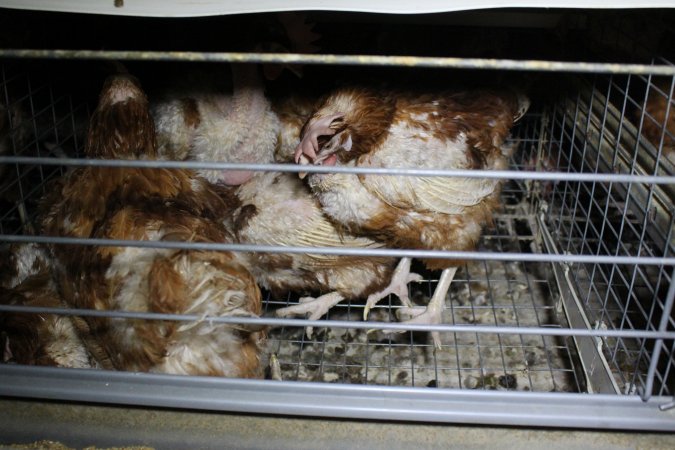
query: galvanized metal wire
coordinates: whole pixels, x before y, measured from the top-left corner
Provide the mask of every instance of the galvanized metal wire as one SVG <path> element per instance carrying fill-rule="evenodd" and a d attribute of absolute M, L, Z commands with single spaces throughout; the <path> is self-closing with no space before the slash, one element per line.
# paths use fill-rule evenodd
<path fill-rule="evenodd" d="M 509 179 L 541 181 L 569 181 L 615 183 L 675 184 L 675 176 L 642 175 L 634 174 L 588 173 L 548 172 L 506 170 L 431 169 L 399 168 L 357 167 L 321 166 L 288 164 L 255 164 L 185 161 L 145 160 L 110 160 L 98 159 L 52 158 L 10 156 L 0 156 L 0 163 L 21 164 L 36 164 L 48 166 L 61 166 L 141 168 L 191 169 L 196 170 L 235 170 L 268 171 L 299 173 L 336 173 L 365 175 L 435 177 L 454 177 L 508 180 Z"/>
<path fill-rule="evenodd" d="M 663 65 L 583 62 L 473 58 L 400 56 L 358 55 L 279 53 L 229 52 L 136 51 L 41 49 L 0 49 L 0 58 L 25 58 L 87 60 L 91 59 L 104 60 L 171 61 L 196 62 L 255 63 L 375 66 L 421 68 L 442 68 L 552 72 L 595 73 L 630 74 L 675 75 L 675 67 Z"/>
<path fill-rule="evenodd" d="M 310 253 L 332 255 L 395 257 L 467 260 L 482 260 L 486 259 L 502 261 L 553 262 L 568 262 L 614 264 L 675 265 L 675 257 L 610 256 L 604 255 L 567 254 L 551 255 L 518 252 L 504 253 L 487 253 L 472 251 L 411 250 L 401 249 L 373 249 L 346 247 L 315 247 L 293 246 L 277 246 L 253 244 L 238 244 L 203 242 L 153 241 L 83 238 L 73 238 L 52 236 L 0 235 L 0 242 L 52 244 L 150 248 L 249 252 L 276 253 Z"/>
<path fill-rule="evenodd" d="M 668 339 L 675 339 L 675 331 L 617 330 L 596 330 L 565 328 L 537 327 L 490 326 L 480 325 L 425 325 L 366 321 L 360 322 L 341 320 L 325 320 L 287 319 L 268 317 L 237 317 L 201 316 L 185 314 L 170 314 L 142 312 L 107 310 L 97 310 L 70 308 L 60 308 L 0 305 L 0 311 L 19 313 L 50 314 L 69 316 L 96 317 L 187 322 L 204 322 L 216 324 L 234 324 L 268 326 L 312 327 L 389 330 L 402 331 L 434 331 L 464 333 L 562 336 L 625 337 L 655 339 L 659 340 Z"/>

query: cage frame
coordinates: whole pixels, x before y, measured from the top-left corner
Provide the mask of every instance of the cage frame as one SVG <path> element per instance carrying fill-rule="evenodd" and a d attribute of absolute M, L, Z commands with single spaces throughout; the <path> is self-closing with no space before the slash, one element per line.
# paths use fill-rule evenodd
<path fill-rule="evenodd" d="M 572 319 L 569 311 L 583 313 L 573 285 L 566 276 L 565 264 L 578 263 L 646 264 L 674 267 L 670 278 L 675 280 L 675 257 L 575 255 L 561 253 L 551 235 L 543 232 L 546 254 L 511 253 L 487 256 L 480 252 L 446 252 L 390 250 L 318 249 L 326 253 L 422 257 L 459 258 L 475 260 L 551 262 L 571 328 L 557 331 L 541 327 L 528 328 L 487 326 L 467 328 L 458 325 L 426 326 L 280 319 L 219 319 L 224 322 L 301 326 L 395 329 L 502 334 L 506 333 L 574 336 L 584 362 L 584 371 L 591 385 L 598 386 L 592 394 L 478 391 L 442 388 L 435 389 L 314 383 L 224 379 L 69 369 L 22 367 L 0 364 L 0 396 L 15 397 L 241 412 L 396 420 L 538 426 L 675 431 L 675 403 L 672 396 L 653 395 L 648 387 L 639 395 L 622 395 L 612 379 L 597 379 L 597 372 L 588 367 L 599 360 L 605 368 L 607 363 L 598 348 L 598 339 L 611 336 L 648 338 L 655 340 L 646 385 L 651 388 L 664 340 L 675 340 L 675 332 L 668 331 L 668 318 L 672 313 L 675 296 L 675 283 L 671 283 L 663 305 L 664 313 L 656 331 L 622 330 L 594 330 L 584 314 Z M 338 55 L 206 54 L 168 55 L 170 60 L 237 62 L 294 62 L 318 64 L 380 64 L 394 66 L 443 67 L 643 75 L 663 75 L 675 77 L 675 67 L 664 65 L 636 65 L 438 58 L 398 59 L 394 57 L 342 56 Z M 663 185 L 675 184 L 675 175 L 649 175 L 542 173 L 527 171 L 433 171 L 397 169 L 366 169 L 359 172 L 402 175 L 493 177 L 502 179 L 584 181 Z M 1 242 L 68 243 L 86 245 L 128 245 L 174 248 L 202 248 L 245 251 L 306 252 L 309 248 L 267 247 L 227 244 L 140 243 L 135 242 L 0 235 Z M 167 52 L 115 52 L 0 50 L 0 58 L 38 58 L 164 60 Z M 66 159 L 46 163 L 65 166 L 91 165 L 211 168 L 298 171 L 302 169 L 270 165 L 249 165 L 172 162 L 131 162 Z M 0 155 L 0 163 L 43 164 L 43 159 Z M 150 314 L 121 314 L 127 317 L 172 319 Z M 340 169 L 302 168 L 303 171 L 330 172 Z M 67 314 L 96 315 L 92 312 L 71 310 Z M 539 216 L 537 229 L 546 231 L 546 227 Z M 21 311 L 17 308 L 0 306 L 0 311 Z M 65 313 L 43 308 L 42 312 Z M 175 320 L 195 320 L 187 316 Z M 105 312 L 108 316 L 121 313 Z"/>

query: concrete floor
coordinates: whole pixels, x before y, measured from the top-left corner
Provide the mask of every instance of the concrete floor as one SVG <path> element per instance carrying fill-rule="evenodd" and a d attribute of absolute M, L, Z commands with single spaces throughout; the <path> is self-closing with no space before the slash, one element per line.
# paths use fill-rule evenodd
<path fill-rule="evenodd" d="M 543 448 L 548 450 L 597 449 L 675 449 L 675 434 L 643 433 L 625 433 L 592 431 L 486 427 L 407 423 L 314 419 L 148 409 L 90 405 L 35 402 L 0 399 L 0 449 L 12 448 L 12 444 L 24 444 L 44 440 L 58 441 L 68 447 L 80 448 L 88 446 L 100 447 L 143 446 L 154 448 L 209 449 L 319 449 L 437 449 L 459 448 L 468 449 L 493 448 L 504 449 Z M 35 446 L 22 448 L 41 448 Z"/>

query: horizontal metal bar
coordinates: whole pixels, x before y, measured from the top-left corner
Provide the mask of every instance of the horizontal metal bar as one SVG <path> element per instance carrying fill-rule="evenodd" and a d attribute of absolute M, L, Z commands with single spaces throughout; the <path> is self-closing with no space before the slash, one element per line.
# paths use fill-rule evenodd
<path fill-rule="evenodd" d="M 12 235 L 0 234 L 0 242 L 76 245 L 89 245 L 115 247 L 128 247 L 196 250 L 272 253 L 303 253 L 357 256 L 426 258 L 432 259 L 473 260 L 548 262 L 573 262 L 611 264 L 675 265 L 675 257 L 658 257 L 562 254 L 557 255 L 524 253 L 503 253 L 468 251 L 459 251 L 392 249 L 381 248 L 370 249 L 347 247 L 320 247 L 282 246 L 197 242 L 157 241 L 80 238 L 26 235 Z"/>
<path fill-rule="evenodd" d="M 112 310 L 108 311 L 100 310 L 39 307 L 8 305 L 0 305 L 0 311 L 5 312 L 43 314 L 53 314 L 69 316 L 98 317 L 193 322 L 205 322 L 223 324 L 238 324 L 262 326 L 314 327 L 410 331 L 433 331 L 467 333 L 523 335 L 574 336 L 614 337 L 657 339 L 668 339 L 675 340 L 675 331 L 619 330 L 603 330 L 536 327 L 526 327 L 450 324 L 433 325 L 409 324 L 394 322 L 380 322 L 368 321 L 360 322 L 341 320 L 320 320 L 286 319 L 270 317 L 228 317 L 169 314 Z"/>
<path fill-rule="evenodd" d="M 152 51 L 126 51 L 43 49 L 1 49 L 0 58 L 76 59 L 163 61 L 257 63 L 378 66 L 505 70 L 548 72 L 605 73 L 618 74 L 645 74 L 675 76 L 675 67 L 664 65 L 556 61 L 442 57 L 314 54 L 280 53 Z"/>
<path fill-rule="evenodd" d="M 101 403 L 252 413 L 410 421 L 561 427 L 675 431 L 675 415 L 670 411 L 662 411 L 658 408 L 673 400 L 668 397 L 656 397 L 645 403 L 636 396 L 592 394 L 520 392 L 350 385 L 343 384 L 231 379 L 212 377 L 190 377 L 170 375 L 20 366 L 0 364 L 0 396 Z"/>
<path fill-rule="evenodd" d="M 367 174 L 401 176 L 480 178 L 515 180 L 539 180 L 625 183 L 675 184 L 675 176 L 663 176 L 599 173 L 538 172 L 537 171 L 503 170 L 458 170 L 406 168 L 350 167 L 320 166 L 289 164 L 250 164 L 211 162 L 148 160 L 117 160 L 62 158 L 50 158 L 11 156 L 0 156 L 0 164 L 30 164 L 63 166 L 157 168 L 204 170 L 241 170 L 287 172 Z"/>

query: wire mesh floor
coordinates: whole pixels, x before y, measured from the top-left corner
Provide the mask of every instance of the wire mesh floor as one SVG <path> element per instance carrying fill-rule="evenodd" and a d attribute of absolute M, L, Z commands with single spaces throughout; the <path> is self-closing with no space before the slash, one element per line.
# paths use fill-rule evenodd
<path fill-rule="evenodd" d="M 573 350 L 565 338 L 550 336 L 503 335 L 465 332 L 441 334 L 442 348 L 435 351 L 429 333 L 411 332 L 395 334 L 359 329 L 316 329 L 310 338 L 303 329 L 286 327 L 270 330 L 267 350 L 277 355 L 284 380 L 403 386 L 509 390 L 580 392 L 582 387 L 573 369 Z M 557 311 L 555 290 L 539 266 L 520 263 L 484 260 L 464 264 L 457 273 L 446 298 L 443 322 L 450 324 L 529 327 L 562 327 Z M 526 205 L 520 203 L 506 207 L 496 218 L 494 227 L 486 232 L 479 250 L 489 252 L 512 251 L 535 245 L 535 237 L 527 224 Z M 362 321 L 363 304 L 345 302 L 329 312 L 328 320 Z M 430 273 L 425 281 L 409 284 L 413 303 L 424 306 L 428 303 L 437 281 Z M 372 309 L 369 321 L 396 321 L 394 311 L 401 304 L 390 296 L 389 304 Z M 281 302 L 268 299 L 267 314 L 271 314 L 275 308 L 289 304 L 292 300 Z M 506 199 L 515 192 L 506 188 L 502 196 Z"/>

